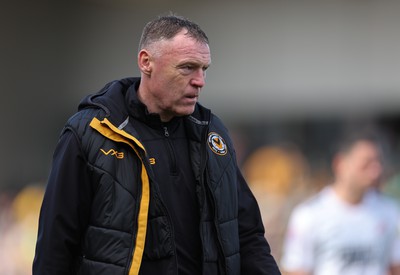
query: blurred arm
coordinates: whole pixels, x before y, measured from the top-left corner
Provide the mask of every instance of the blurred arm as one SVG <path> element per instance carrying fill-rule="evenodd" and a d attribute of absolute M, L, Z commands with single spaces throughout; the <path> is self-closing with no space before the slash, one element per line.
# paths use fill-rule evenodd
<path fill-rule="evenodd" d="M 292 212 L 289 220 L 286 234 L 283 246 L 283 254 L 281 262 L 282 267 L 286 274 L 291 275 L 308 275 L 312 274 L 314 264 L 313 245 L 312 234 L 313 236 L 312 224 L 313 214 L 309 212 L 309 209 L 297 206 Z"/>
<path fill-rule="evenodd" d="M 397 266 L 391 266 L 390 269 L 390 273 L 388 274 L 393 275 L 400 275 L 400 265 L 395 265 Z"/>
<path fill-rule="evenodd" d="M 391 255 L 391 264 L 389 270 L 389 274 L 392 275 L 400 275 L 400 211 L 398 207 L 397 209 L 397 214 L 395 218 L 395 221 L 397 221 L 396 226 L 395 238 L 392 242 Z"/>

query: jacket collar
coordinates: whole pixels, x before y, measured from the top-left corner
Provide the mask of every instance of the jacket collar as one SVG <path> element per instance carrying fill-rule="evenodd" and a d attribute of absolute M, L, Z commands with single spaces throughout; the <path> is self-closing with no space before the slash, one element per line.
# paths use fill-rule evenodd
<path fill-rule="evenodd" d="M 128 90 L 126 94 L 126 100 L 129 113 L 131 117 L 140 121 L 153 128 L 158 129 L 162 129 L 162 126 L 169 125 L 167 126 L 172 126 L 172 125 L 176 126 L 177 122 L 183 118 L 179 117 L 174 118 L 167 123 L 163 123 L 159 115 L 154 113 L 150 113 L 147 108 L 139 99 L 137 94 L 139 82 L 131 86 Z"/>

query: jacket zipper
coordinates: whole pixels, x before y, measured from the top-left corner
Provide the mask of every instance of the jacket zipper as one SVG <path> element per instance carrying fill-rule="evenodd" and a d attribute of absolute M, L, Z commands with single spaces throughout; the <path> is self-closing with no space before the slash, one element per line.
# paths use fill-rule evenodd
<path fill-rule="evenodd" d="M 176 161 L 175 153 L 174 149 L 167 126 L 165 126 L 163 127 L 164 131 L 164 134 L 167 145 L 167 149 L 169 157 L 170 163 L 170 171 L 171 175 L 176 176 L 178 173 Z"/>
<path fill-rule="evenodd" d="M 170 171 L 172 175 L 177 175 L 176 162 L 175 154 L 174 152 L 172 143 L 169 137 L 171 137 L 170 136 L 167 125 L 163 127 L 164 131 L 164 135 L 167 142 L 167 146 L 169 154 L 170 162 Z M 169 221 L 169 224 L 172 225 L 172 219 L 166 206 L 165 206 L 163 201 L 160 201 L 160 204 L 164 209 Z M 174 257 L 176 272 L 178 272 L 178 265 L 176 247 L 177 246 L 173 245 L 174 255 Z M 170 226 L 171 238 L 175 244 L 175 235 L 173 226 Z"/>

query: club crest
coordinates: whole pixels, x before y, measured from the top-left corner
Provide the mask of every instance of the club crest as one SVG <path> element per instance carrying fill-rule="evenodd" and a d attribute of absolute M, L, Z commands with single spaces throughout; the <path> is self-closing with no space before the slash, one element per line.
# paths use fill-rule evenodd
<path fill-rule="evenodd" d="M 208 135 L 208 144 L 211 150 L 216 154 L 221 155 L 221 156 L 226 155 L 227 151 L 227 147 L 226 143 L 222 137 L 218 134 L 214 132 L 210 132 Z"/>

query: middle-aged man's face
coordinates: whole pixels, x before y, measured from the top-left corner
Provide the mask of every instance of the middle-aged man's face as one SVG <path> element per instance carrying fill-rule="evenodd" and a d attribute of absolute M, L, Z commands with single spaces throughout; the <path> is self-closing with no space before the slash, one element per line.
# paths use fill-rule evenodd
<path fill-rule="evenodd" d="M 148 92 L 151 94 L 153 106 L 151 112 L 159 113 L 163 121 L 167 121 L 176 116 L 180 116 L 189 115 L 193 112 L 200 93 L 201 89 L 205 84 L 205 72 L 211 61 L 209 45 L 201 43 L 185 34 L 187 30 L 183 30 L 170 40 L 165 40 L 155 43 L 156 53 L 152 55 L 150 59 L 151 65 L 151 73 Z"/>
<path fill-rule="evenodd" d="M 377 184 L 381 176 L 382 172 L 382 164 L 380 151 L 378 147 L 373 143 L 368 141 L 360 141 L 355 143 L 353 147 L 346 155 L 343 160 L 344 161 L 345 169 L 344 171 L 347 177 L 347 179 L 362 188 L 368 188 Z"/>

